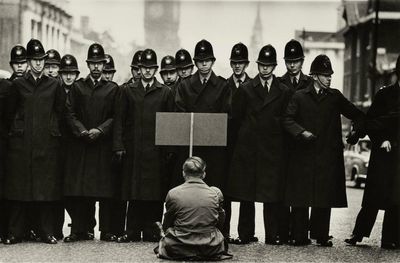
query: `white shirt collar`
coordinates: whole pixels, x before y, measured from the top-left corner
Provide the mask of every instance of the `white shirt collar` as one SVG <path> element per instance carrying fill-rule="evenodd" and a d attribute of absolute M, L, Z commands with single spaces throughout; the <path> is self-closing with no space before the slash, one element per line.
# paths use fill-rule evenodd
<path fill-rule="evenodd" d="M 95 79 L 91 76 L 93 75 L 89 75 L 90 78 L 93 84 L 95 85 L 95 80 L 97 80 L 98 84 L 101 80 L 101 76 L 97 79 Z"/>
<path fill-rule="evenodd" d="M 262 86 L 265 87 L 266 87 L 266 83 L 267 85 L 268 91 L 270 90 L 272 83 L 273 79 L 272 75 L 268 80 L 265 80 L 260 77 L 259 76 Z"/>
<path fill-rule="evenodd" d="M 202 82 L 203 84 L 205 78 L 206 80 L 206 82 L 207 84 L 211 76 L 212 72 L 212 70 L 210 70 L 210 71 L 206 77 L 203 77 L 200 73 L 199 75 L 201 84 Z"/>
<path fill-rule="evenodd" d="M 238 78 L 233 74 L 232 77 L 233 75 L 233 79 L 235 84 L 237 88 L 239 87 L 239 83 L 238 80 L 240 79 L 242 84 L 243 82 L 244 84 L 244 82 L 246 78 L 246 74 L 242 74 L 244 75 L 240 78 Z"/>
<path fill-rule="evenodd" d="M 300 76 L 300 72 L 295 76 L 290 76 L 290 79 L 293 84 L 293 80 L 295 77 L 298 84 L 299 82 Z"/>
<path fill-rule="evenodd" d="M 147 85 L 151 85 L 149 86 L 152 87 L 154 82 L 154 78 L 151 78 L 153 79 L 149 82 L 144 82 L 142 78 L 141 80 L 142 84 L 144 89 L 145 89 Z"/>

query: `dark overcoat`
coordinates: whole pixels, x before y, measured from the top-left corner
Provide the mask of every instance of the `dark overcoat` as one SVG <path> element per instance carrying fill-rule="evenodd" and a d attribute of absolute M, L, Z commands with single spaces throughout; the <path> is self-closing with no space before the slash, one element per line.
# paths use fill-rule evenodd
<path fill-rule="evenodd" d="M 125 150 L 126 154 L 123 161 L 122 170 L 122 184 L 121 188 L 122 198 L 128 200 L 163 201 L 168 188 L 168 182 L 166 164 L 166 149 L 155 145 L 155 136 L 156 112 L 168 112 L 173 110 L 173 98 L 170 88 L 162 84 L 155 80 L 149 90 L 145 91 L 141 81 L 130 83 L 121 87 L 117 98 L 114 128 L 114 137 L 113 150 L 118 151 Z"/>
<path fill-rule="evenodd" d="M 177 88 L 177 92 L 175 98 L 175 103 L 177 111 L 182 112 L 207 113 L 230 113 L 231 105 L 231 90 L 227 84 L 226 80 L 213 72 L 205 86 L 200 81 L 199 73 L 197 71 L 195 74 L 181 81 Z M 205 181 L 208 185 L 218 187 L 223 189 L 227 174 L 227 147 L 212 146 L 202 146 L 200 147 L 193 147 L 193 155 L 201 157 L 207 164 L 206 176 Z M 173 175 L 172 187 L 183 183 L 182 172 L 182 164 L 189 155 L 189 147 L 175 147 L 179 148 L 177 155 L 177 168 Z"/>
<path fill-rule="evenodd" d="M 239 200 L 263 202 L 275 202 L 282 201 L 284 192 L 286 157 L 286 148 L 284 137 L 284 132 L 281 121 L 292 92 L 290 89 L 281 83 L 274 77 L 268 94 L 263 93 L 265 92 L 258 75 L 254 79 L 240 87 L 235 96 L 232 106 L 232 118 L 234 122 L 240 123 L 237 141 L 235 146 L 231 163 L 230 175 L 228 180 L 226 193 L 230 196 Z"/>
<path fill-rule="evenodd" d="M 7 115 L 10 122 L 8 155 L 7 160 L 7 174 L 5 184 L 5 195 L 7 199 L 22 201 L 54 201 L 59 200 L 62 196 L 62 179 L 60 171 L 60 160 L 59 155 L 61 134 L 59 128 L 59 124 L 65 102 L 65 95 L 58 81 L 43 75 L 37 82 L 29 72 L 28 73 L 23 77 L 15 79 L 12 84 L 7 104 Z"/>
<path fill-rule="evenodd" d="M 372 146 L 366 182 L 363 199 L 362 206 L 373 207 L 384 209 L 400 203 L 399 195 L 400 177 L 399 141 L 400 133 L 399 129 L 400 95 L 400 88 L 398 83 L 380 89 L 375 95 L 374 100 L 367 113 L 367 132 L 371 140 Z M 386 140 L 390 142 L 392 147 L 391 152 L 385 152 L 387 151 L 379 146 Z"/>
<path fill-rule="evenodd" d="M 285 129 L 295 138 L 294 145 L 290 149 L 288 164 L 288 174 L 285 199 L 288 205 L 300 207 L 346 207 L 347 203 L 345 181 L 341 119 L 341 114 L 354 121 L 356 131 L 361 129 L 364 117 L 364 114 L 346 99 L 338 90 L 330 88 L 326 90 L 324 95 L 318 96 L 312 83 L 307 88 L 297 91 L 292 97 L 287 108 L 283 121 Z M 305 141 L 299 135 L 305 130 L 312 132 L 317 138 L 312 141 Z"/>
<path fill-rule="evenodd" d="M 118 86 L 117 84 L 111 81 L 101 80 L 95 87 L 90 77 L 76 81 L 68 93 L 66 118 L 74 137 L 71 141 L 68 150 L 66 161 L 64 180 L 64 196 L 71 196 L 102 197 L 115 197 L 117 189 L 117 182 L 114 171 L 112 168 L 112 129 L 114 114 L 114 102 Z M 94 141 L 90 141 L 85 137 L 79 136 L 83 131 L 92 129 L 97 128 L 101 131 L 101 135 Z"/>
<path fill-rule="evenodd" d="M 10 91 L 11 83 L 9 80 L 3 79 L 5 80 L 0 80 L 0 200 L 3 199 L 4 184 L 5 172 L 5 165 L 7 150 L 7 135 L 8 133 L 6 113 L 6 100 L 8 96 Z"/>
<path fill-rule="evenodd" d="M 288 73 L 286 73 L 282 76 L 278 78 L 282 83 L 288 87 L 294 92 L 305 88 L 309 86 L 313 81 L 313 80 L 311 77 L 304 74 L 302 73 L 304 72 L 300 72 L 299 82 L 298 83 L 296 87 L 294 87 L 292 82 Z"/>
<path fill-rule="evenodd" d="M 231 160 L 233 153 L 233 152 L 237 138 L 240 123 L 233 121 L 232 118 L 229 118 L 228 123 L 227 145 L 228 157 L 228 168 L 230 165 Z M 238 88 L 239 87 L 236 87 L 232 74 L 232 76 L 227 79 L 227 84 L 231 90 L 231 94 L 232 100 L 231 104 L 233 104 L 235 99 Z M 251 79 L 246 72 L 246 76 L 244 82 L 240 85 L 242 85 L 250 81 Z"/>

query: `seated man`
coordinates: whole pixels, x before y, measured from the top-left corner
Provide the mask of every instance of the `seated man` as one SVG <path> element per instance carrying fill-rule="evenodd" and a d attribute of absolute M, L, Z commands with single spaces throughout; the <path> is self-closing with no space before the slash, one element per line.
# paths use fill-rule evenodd
<path fill-rule="evenodd" d="M 155 251 L 158 257 L 167 259 L 184 260 L 220 260 L 233 257 L 227 254 L 227 247 L 224 241 L 224 237 L 220 231 L 223 225 L 225 217 L 225 213 L 222 207 L 223 203 L 223 196 L 220 190 L 215 187 L 210 187 L 204 183 L 206 163 L 199 157 L 189 157 L 183 165 L 183 175 L 185 183 L 170 190 L 166 198 L 166 210 L 162 227 L 165 232 L 160 241 L 159 246 Z"/>

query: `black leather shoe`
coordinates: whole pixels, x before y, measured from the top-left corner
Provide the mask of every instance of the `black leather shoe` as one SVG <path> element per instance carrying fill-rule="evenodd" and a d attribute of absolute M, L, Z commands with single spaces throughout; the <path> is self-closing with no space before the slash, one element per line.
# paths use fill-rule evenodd
<path fill-rule="evenodd" d="M 72 232 L 69 236 L 65 237 L 63 241 L 67 243 L 70 242 L 75 242 L 79 240 L 78 235 L 73 233 Z"/>
<path fill-rule="evenodd" d="M 306 246 L 311 244 L 311 240 L 309 239 L 301 240 L 297 240 L 293 239 L 293 240 L 288 241 L 288 244 L 294 246 Z"/>
<path fill-rule="evenodd" d="M 40 237 L 33 231 L 35 230 L 31 230 L 25 234 L 22 239 L 26 241 L 34 241 L 32 242 L 40 241 Z"/>
<path fill-rule="evenodd" d="M 93 240 L 94 238 L 94 233 L 88 232 L 86 233 L 82 233 L 78 234 L 79 239 L 82 240 Z"/>
<path fill-rule="evenodd" d="M 12 235 L 10 235 L 5 239 L 4 239 L 3 243 L 6 245 L 10 245 L 20 243 L 22 242 L 22 239 L 20 238 L 18 238 Z"/>
<path fill-rule="evenodd" d="M 268 239 L 266 240 L 265 243 L 271 245 L 282 245 L 283 243 L 279 238 L 279 237 L 274 238 L 276 239 L 270 239 L 272 240 Z"/>
<path fill-rule="evenodd" d="M 333 246 L 333 242 L 331 240 L 327 239 L 328 240 L 317 240 L 317 244 L 320 246 L 325 247 L 331 247 Z"/>
<path fill-rule="evenodd" d="M 100 238 L 100 240 L 109 242 L 113 242 L 117 241 L 117 236 L 111 233 L 101 233 Z"/>
<path fill-rule="evenodd" d="M 52 235 L 48 235 L 48 236 L 41 238 L 41 239 L 43 243 L 52 244 L 57 244 L 57 239 Z"/>
<path fill-rule="evenodd" d="M 395 244 L 397 243 L 386 242 L 382 242 L 381 244 L 381 248 L 388 249 L 394 249 L 399 248 L 399 245 Z"/>
<path fill-rule="evenodd" d="M 354 235 L 353 235 L 349 238 L 344 240 L 347 244 L 352 245 L 356 245 L 357 242 L 361 242 L 363 238 L 362 236 Z"/>
<path fill-rule="evenodd" d="M 242 245 L 247 244 L 251 243 L 250 242 L 250 239 L 242 239 L 238 237 L 239 238 L 235 238 L 232 242 L 232 244 Z"/>
<path fill-rule="evenodd" d="M 117 238 L 117 242 L 119 243 L 123 243 L 136 242 L 141 241 L 141 240 L 140 236 L 136 236 L 135 234 L 135 236 L 126 234 L 123 235 Z"/>

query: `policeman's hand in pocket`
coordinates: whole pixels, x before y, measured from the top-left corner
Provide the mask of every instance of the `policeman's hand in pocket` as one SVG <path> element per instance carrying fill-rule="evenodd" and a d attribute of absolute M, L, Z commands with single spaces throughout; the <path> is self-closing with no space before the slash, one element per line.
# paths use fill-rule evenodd
<path fill-rule="evenodd" d="M 387 140 L 383 142 L 380 147 L 381 148 L 385 150 L 387 151 L 385 152 L 390 152 L 391 150 L 391 145 L 390 141 Z"/>
<path fill-rule="evenodd" d="M 306 130 L 302 132 L 301 135 L 302 138 L 307 141 L 314 141 L 316 138 L 316 136 L 312 133 Z"/>

